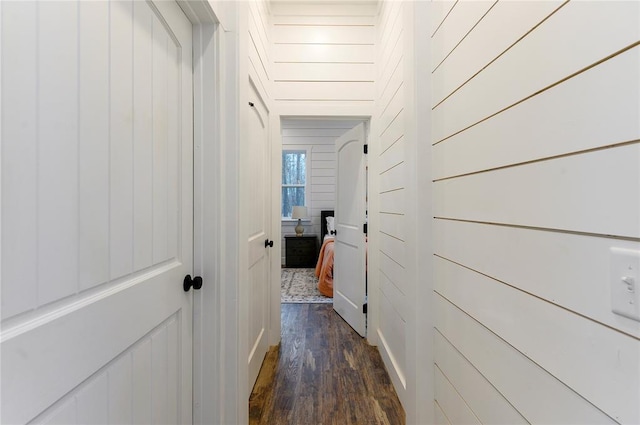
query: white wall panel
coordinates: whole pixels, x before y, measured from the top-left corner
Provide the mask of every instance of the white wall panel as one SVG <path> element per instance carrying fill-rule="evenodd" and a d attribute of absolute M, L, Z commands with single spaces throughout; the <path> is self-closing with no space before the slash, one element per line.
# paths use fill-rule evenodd
<path fill-rule="evenodd" d="M 331 170 L 335 170 L 335 162 L 331 161 L 313 161 L 312 159 L 312 168 L 317 170 L 324 169 Z"/>
<path fill-rule="evenodd" d="M 294 140 L 295 137 L 303 137 L 307 139 L 312 140 L 314 145 L 319 143 L 319 139 L 325 144 L 333 145 L 336 138 L 345 133 L 347 129 L 343 128 L 342 123 L 337 121 L 328 128 L 322 123 L 324 121 L 318 121 L 318 123 L 310 124 L 304 127 L 297 128 L 295 127 L 290 128 L 286 127 L 283 127 L 282 132 L 283 137 L 292 138 L 289 140 Z M 288 120 L 286 125 L 288 126 L 290 122 L 294 123 L 298 120 Z"/>
<path fill-rule="evenodd" d="M 635 2 L 614 1 L 606 3 L 606 8 L 599 2 L 571 2 L 554 14 L 535 31 L 529 34 L 496 61 L 436 108 L 433 113 L 433 140 L 438 141 L 466 128 L 535 93 L 546 88 L 616 52 L 633 44 L 640 38 L 640 4 Z M 599 22 L 615 22 L 616 31 Z M 530 60 L 532 56 L 546 58 L 538 61 Z M 572 31 L 563 31 L 569 27 Z"/>
<path fill-rule="evenodd" d="M 260 55 L 255 37 L 255 34 L 249 34 L 249 57 L 250 73 L 253 72 L 256 77 L 252 79 L 259 85 L 262 92 L 266 92 L 269 79 L 268 72 L 269 64 L 265 62 L 265 57 Z"/>
<path fill-rule="evenodd" d="M 438 367 L 436 366 L 434 370 L 434 380 L 436 401 L 453 424 L 475 424 L 480 425 L 481 423 L 469 406 Z"/>
<path fill-rule="evenodd" d="M 435 263 L 436 291 L 529 357 L 536 359 L 536 363 L 614 418 L 626 423 L 637 423 L 640 419 L 640 412 L 635 402 L 640 398 L 640 388 L 637 383 L 639 369 L 638 358 L 640 347 L 638 340 L 587 320 L 575 314 L 514 289 L 504 284 L 436 256 Z M 594 340 L 600 342 L 596 345 L 592 344 Z"/>
<path fill-rule="evenodd" d="M 407 281 L 409 274 L 406 268 L 411 262 L 407 255 L 412 248 L 404 241 L 407 235 L 406 224 L 406 189 L 411 177 L 407 171 L 405 153 L 405 122 L 404 115 L 406 86 L 403 82 L 408 71 L 405 48 L 411 34 L 405 34 L 405 5 L 401 2 L 383 2 L 378 22 L 378 71 L 376 85 L 375 138 L 376 148 L 372 149 L 378 156 L 375 160 L 375 176 L 377 195 L 377 205 L 370 209 L 377 215 L 373 221 L 379 223 L 373 237 L 377 242 L 378 251 L 374 257 L 378 259 L 379 265 L 368 273 L 377 273 L 373 277 L 379 284 L 379 311 L 376 331 L 381 342 L 379 346 L 381 354 L 401 401 L 406 404 L 409 393 L 408 384 L 414 378 L 407 362 L 412 335 L 408 335 L 407 321 L 412 321 L 410 305 L 406 295 L 412 283 Z"/>
<path fill-rule="evenodd" d="M 384 213 L 390 213 L 403 214 L 406 212 L 405 201 L 405 189 L 399 189 L 380 193 L 380 211 Z"/>
<path fill-rule="evenodd" d="M 352 16 L 340 16 L 324 13 L 320 15 L 274 15 L 271 20 L 273 24 L 277 26 L 292 25 L 336 26 L 336 25 L 345 26 L 372 26 L 372 19 L 373 13 L 368 16 L 350 15 Z M 288 13 L 288 10 L 282 8 L 282 13 Z M 281 11 L 278 8 L 278 13 Z"/>
<path fill-rule="evenodd" d="M 388 162 L 385 158 L 388 149 L 402 139 L 404 135 L 404 117 L 403 113 L 404 109 L 401 109 L 388 125 L 386 128 L 382 129 L 382 133 L 380 135 L 380 151 L 384 154 L 380 156 L 381 161 Z"/>
<path fill-rule="evenodd" d="M 450 54 L 444 63 L 432 63 L 432 69 L 441 64 L 432 74 L 433 105 L 437 104 L 474 75 L 508 49 L 521 38 L 564 3 L 560 0 L 550 0 L 546 1 L 504 1 L 498 2 L 482 20 L 476 23 L 472 36 L 465 38 Z M 460 2 L 461 5 L 473 2 Z M 437 48 L 437 44 L 433 43 L 433 48 Z M 442 28 L 445 32 L 448 25 Z"/>
<path fill-rule="evenodd" d="M 640 47 L 636 47 L 566 81 L 560 85 L 545 91 L 527 101 L 507 110 L 490 120 L 483 122 L 436 145 L 433 150 L 434 179 L 438 179 L 547 157 L 592 149 L 628 141 L 640 139 L 640 127 L 637 121 L 640 111 L 638 96 L 640 92 Z M 613 125 L 603 126 L 601 122 L 609 122 Z M 576 127 L 575 122 L 583 123 Z"/>
<path fill-rule="evenodd" d="M 384 273 L 380 273 L 380 291 L 384 297 L 385 297 L 389 300 L 389 304 L 394 308 L 395 313 L 400 317 L 403 322 L 407 321 L 406 313 L 407 311 L 407 306 L 405 305 L 406 299 L 405 294 L 392 282 L 389 279 Z"/>
<path fill-rule="evenodd" d="M 375 53 L 375 49 L 373 45 L 339 45 L 317 44 L 310 45 L 280 44 L 275 44 L 273 47 L 273 59 L 275 63 L 357 63 L 370 64 L 374 63 Z"/>
<path fill-rule="evenodd" d="M 337 44 L 360 45 L 369 45 L 373 44 L 375 35 L 373 25 L 369 26 L 338 26 L 290 25 L 281 25 L 275 24 L 273 27 L 273 41 L 277 44 L 289 44 L 293 42 L 303 44 Z"/>
<path fill-rule="evenodd" d="M 435 310 L 436 328 L 479 372 L 483 374 L 530 423 L 549 423 L 612 424 L 617 423 L 600 410 L 546 371 L 524 354 L 518 351 L 505 340 L 498 338 L 495 334 L 451 303 L 440 296 L 436 294 Z"/>
<path fill-rule="evenodd" d="M 339 100 L 340 101 L 369 101 L 373 100 L 373 94 L 374 84 L 371 82 L 336 82 L 324 81 L 302 82 L 288 82 L 276 81 L 274 84 L 274 98 L 277 100 L 296 100 L 319 101 Z"/>
<path fill-rule="evenodd" d="M 451 423 L 446 416 L 442 410 L 441 406 L 436 402 L 438 401 L 434 401 L 435 420 L 435 424 L 438 425 L 450 425 Z"/>
<path fill-rule="evenodd" d="M 263 96 L 270 97 L 271 95 L 272 67 L 270 29 L 267 12 L 259 1 L 252 1 L 248 3 L 248 30 L 249 34 L 248 38 L 249 42 L 248 50 L 249 56 L 249 73 L 252 77 L 254 82 L 258 87 Z"/>
<path fill-rule="evenodd" d="M 249 75 L 257 89 L 259 94 L 266 100 L 272 98 L 273 65 L 272 48 L 272 28 L 269 20 L 268 11 L 260 0 L 252 1 L 248 1 L 247 12 L 248 44 L 247 49 L 249 57 L 248 71 Z"/>
<path fill-rule="evenodd" d="M 561 233 L 506 226 L 500 226 L 445 220 L 434 220 L 434 236 L 438 255 L 520 289 L 535 296 L 623 332 L 640 338 L 640 326 L 637 322 L 615 315 L 611 310 L 609 275 L 609 248 L 614 247 L 640 251 L 640 243 L 636 241 L 620 240 L 576 234 Z M 472 244 L 465 241 L 482 241 L 482 244 Z"/>
<path fill-rule="evenodd" d="M 438 32 L 432 38 L 431 63 L 434 68 L 438 66 L 456 47 L 474 27 L 481 21 L 483 17 L 497 2 L 497 0 L 483 0 L 479 1 L 462 1 L 453 8 Z"/>
<path fill-rule="evenodd" d="M 271 55 L 270 48 L 272 40 L 271 41 L 268 19 L 267 11 L 261 8 L 261 4 L 258 2 L 249 2 L 249 28 L 250 36 L 255 44 L 257 49 L 264 60 L 265 66 L 265 71 L 267 74 L 267 78 L 269 78 L 271 71 L 269 65 L 271 62 Z"/>
<path fill-rule="evenodd" d="M 397 58 L 397 62 L 390 62 L 390 70 L 392 71 L 391 75 L 387 77 L 384 87 L 381 92 L 379 101 L 381 105 L 388 106 L 393 98 L 397 95 L 398 91 L 402 86 L 404 77 L 404 69 L 402 56 Z"/>
<path fill-rule="evenodd" d="M 406 259 L 393 259 L 381 251 L 379 269 L 389 280 L 392 283 L 396 286 L 401 293 L 406 293 L 407 285 L 406 278 L 407 274 L 404 265 L 406 263 Z"/>
<path fill-rule="evenodd" d="M 640 418 L 636 400 L 640 398 L 639 323 L 611 313 L 610 247 L 639 249 L 640 231 L 640 129 L 638 122 L 640 7 L 636 2 L 531 2 L 497 2 L 484 16 L 473 2 L 458 2 L 450 9 L 437 5 L 433 24 L 432 105 L 433 198 L 436 307 L 436 358 L 456 392 L 484 423 L 517 423 L 521 418 L 531 423 L 636 423 Z M 440 422 L 455 422 L 440 401 L 435 412 Z M 492 400 L 499 404 L 481 414 Z"/>
<path fill-rule="evenodd" d="M 402 240 L 405 240 L 406 236 L 406 230 L 404 224 L 405 219 L 403 215 L 397 214 L 392 214 L 384 213 L 380 214 L 379 221 L 379 230 L 387 234 L 393 235 Z"/>
<path fill-rule="evenodd" d="M 405 141 L 402 135 L 398 140 L 395 141 L 389 146 L 387 148 L 380 157 L 379 168 L 381 172 L 386 171 L 404 162 L 405 146 Z"/>
<path fill-rule="evenodd" d="M 373 64 L 367 63 L 308 63 L 275 63 L 273 66 L 274 74 L 277 75 L 278 81 L 347 81 L 374 81 L 375 75 L 375 68 Z"/>
<path fill-rule="evenodd" d="M 402 6 L 401 2 L 395 2 L 380 16 L 383 21 L 379 30 L 379 48 L 378 55 L 379 69 L 383 72 L 387 69 L 393 55 L 393 51 L 397 48 L 404 50 L 400 42 L 403 32 L 403 27 Z M 384 79 L 379 81 L 383 83 Z"/>
<path fill-rule="evenodd" d="M 640 144 L 636 143 L 627 146 L 575 155 L 441 181 L 434 184 L 434 215 L 440 217 L 568 230 L 606 235 L 640 237 L 640 196 L 640 169 L 637 162 L 640 157 Z"/>
<path fill-rule="evenodd" d="M 385 254 L 390 258 L 394 260 L 399 263 L 406 262 L 406 249 L 405 242 L 391 235 L 380 232 L 379 239 L 380 237 L 380 248 L 381 252 Z"/>
<path fill-rule="evenodd" d="M 392 95 L 388 103 L 383 106 L 379 116 L 379 128 L 381 131 L 381 139 L 388 132 L 391 126 L 398 118 L 405 106 L 404 94 L 402 88 L 404 87 L 401 85 L 396 88 L 396 91 L 392 92 Z M 389 145 L 396 140 L 403 134 L 404 122 L 401 120 L 395 124 L 401 127 L 395 130 L 400 134 L 394 133 L 395 138 L 391 137 L 382 140 L 389 140 Z M 384 143 L 382 146 L 383 150 L 388 146 Z"/>
<path fill-rule="evenodd" d="M 437 371 L 441 372 L 450 382 L 466 403 L 482 423 L 511 425 L 528 423 L 522 416 L 487 379 L 438 332 L 434 334 L 434 348 Z"/>
<path fill-rule="evenodd" d="M 330 185 L 332 188 L 335 184 L 336 178 L 332 176 L 330 177 L 319 177 L 319 176 L 313 178 L 314 183 L 316 183 L 320 185 Z M 323 195 L 322 193 L 316 193 L 312 190 L 312 194 Z"/>
<path fill-rule="evenodd" d="M 403 189 L 406 184 L 406 167 L 404 162 L 403 162 L 387 170 L 383 171 L 380 175 L 380 191 L 384 192 L 385 191 L 400 189 Z"/>
<path fill-rule="evenodd" d="M 274 70 L 274 100 L 284 102 L 294 102 L 299 101 L 311 104 L 318 101 L 348 103 L 369 102 L 374 100 L 374 71 L 376 30 L 375 26 L 375 8 L 370 5 L 342 5 L 338 4 L 327 7 L 311 4 L 275 4 L 273 8 L 272 31 Z"/>
<path fill-rule="evenodd" d="M 312 171 L 312 175 L 311 173 L 312 178 L 317 177 L 334 176 L 335 172 L 334 169 L 326 168 L 318 169 L 320 168 L 313 168 Z"/>
<path fill-rule="evenodd" d="M 382 336 L 382 343 L 379 347 L 383 358 L 387 356 L 387 369 L 391 375 L 399 381 L 400 385 L 396 385 L 396 391 L 401 392 L 406 390 L 406 348 L 407 344 L 406 325 L 391 303 L 391 300 L 382 294 L 380 297 L 380 316 L 384 318 L 377 330 L 378 334 Z"/>
<path fill-rule="evenodd" d="M 453 7 L 455 7 L 458 2 L 457 0 L 432 0 L 430 30 L 429 34 L 433 36 L 442 25 L 445 20 L 451 12 Z"/>
<path fill-rule="evenodd" d="M 348 4 L 336 4 L 329 7 L 326 5 L 306 3 L 304 2 L 297 3 L 283 2 L 273 2 L 271 5 L 271 10 L 274 16 L 293 16 L 314 17 L 318 16 L 335 17 L 349 16 L 350 17 L 361 17 L 365 16 L 371 18 L 375 17 L 376 11 L 376 6 L 370 3 L 368 4 L 365 3 L 361 4 L 356 3 Z"/>

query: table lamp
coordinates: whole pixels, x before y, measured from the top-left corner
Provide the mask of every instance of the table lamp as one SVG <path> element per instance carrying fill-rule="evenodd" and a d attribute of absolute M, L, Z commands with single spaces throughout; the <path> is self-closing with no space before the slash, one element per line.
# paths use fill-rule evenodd
<path fill-rule="evenodd" d="M 297 225 L 295 228 L 296 236 L 301 237 L 304 231 L 304 227 L 303 227 L 300 219 L 307 218 L 307 208 L 304 206 L 293 206 L 291 218 L 294 219 L 298 219 Z"/>

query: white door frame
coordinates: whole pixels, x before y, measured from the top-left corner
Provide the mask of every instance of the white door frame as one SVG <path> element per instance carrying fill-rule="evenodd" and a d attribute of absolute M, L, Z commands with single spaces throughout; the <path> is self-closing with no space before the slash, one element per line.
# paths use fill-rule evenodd
<path fill-rule="evenodd" d="M 369 144 L 367 183 L 369 196 L 367 206 L 369 213 L 369 228 L 371 228 L 372 217 L 376 224 L 378 219 L 372 216 L 373 207 L 371 194 L 377 190 L 377 180 L 370 177 L 377 164 L 374 157 L 371 153 L 372 143 L 372 129 L 375 124 L 370 108 L 350 105 L 324 105 L 320 103 L 312 105 L 304 105 L 304 111 L 300 113 L 300 105 L 293 105 L 285 107 L 276 105 L 271 127 L 273 145 L 272 149 L 277 152 L 281 152 L 282 144 L 281 123 L 283 119 L 309 119 L 363 121 L 365 125 L 365 142 Z M 280 303 L 280 266 L 273 271 L 271 304 L 272 318 L 271 329 L 278 334 L 273 336 L 274 340 L 279 341 L 281 328 Z M 373 329 L 377 324 L 377 273 L 368 273 L 368 293 L 367 329 Z M 274 174 L 272 178 L 274 182 L 280 181 L 282 165 L 282 155 L 274 155 L 274 163 L 272 169 Z M 378 244 L 376 235 L 369 233 L 368 243 L 369 259 L 368 264 L 372 264 L 371 259 L 371 253 L 376 252 Z M 278 218 L 274 224 L 273 234 L 276 240 L 282 240 L 281 223 Z M 281 206 L 281 191 L 279 185 L 274 184 L 273 199 L 277 206 Z M 377 345 L 377 332 L 367 332 L 366 340 L 372 345 Z"/>
<path fill-rule="evenodd" d="M 212 2 L 208 0 L 177 0 L 193 24 L 194 98 L 194 273 L 203 277 L 204 284 L 201 290 L 194 292 L 194 361 L 193 424 L 230 423 L 246 423 L 248 419 L 248 405 L 240 396 L 244 390 L 240 377 L 248 366 L 240 360 L 240 340 L 239 329 L 240 301 L 238 297 L 240 238 L 239 206 L 240 192 L 238 175 L 239 163 L 239 71 L 240 43 L 244 38 L 238 28 L 238 4 L 234 2 Z"/>

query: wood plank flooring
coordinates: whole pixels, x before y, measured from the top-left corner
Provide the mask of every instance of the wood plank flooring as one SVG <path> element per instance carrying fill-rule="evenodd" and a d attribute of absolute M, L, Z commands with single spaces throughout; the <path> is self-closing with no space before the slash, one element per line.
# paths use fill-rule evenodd
<path fill-rule="evenodd" d="M 405 425 L 405 415 L 377 349 L 369 345 L 333 311 L 331 304 L 282 304 L 282 337 L 280 346 L 272 347 L 267 354 L 249 401 L 250 425 L 308 425 L 312 424 L 361 425 L 366 424 Z"/>

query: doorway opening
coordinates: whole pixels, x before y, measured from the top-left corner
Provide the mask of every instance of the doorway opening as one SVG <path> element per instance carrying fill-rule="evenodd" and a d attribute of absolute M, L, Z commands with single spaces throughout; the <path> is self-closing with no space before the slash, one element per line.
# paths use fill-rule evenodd
<path fill-rule="evenodd" d="M 341 236 L 348 236 L 351 229 L 357 227 L 362 248 L 366 245 L 367 201 L 367 161 L 364 147 L 368 130 L 368 120 L 360 118 L 314 117 L 290 117 L 281 119 L 282 163 L 281 196 L 281 303 L 333 303 L 336 298 L 343 303 L 355 305 L 364 325 L 357 332 L 364 337 L 366 322 L 366 317 L 362 310 L 366 308 L 366 263 L 364 257 L 360 268 L 355 267 L 354 261 L 343 261 L 335 255 L 337 246 L 338 252 L 354 245 L 352 240 L 340 245 Z M 363 300 L 351 302 L 353 288 L 335 291 L 334 283 L 336 262 L 346 279 L 359 288 Z M 356 129 L 360 127 L 360 140 L 348 135 L 350 154 L 340 156 L 341 140 Z M 342 235 L 337 228 L 341 218 L 350 218 Z M 341 209 L 350 216 L 341 215 L 338 206 L 341 198 L 344 205 Z M 358 170 L 354 171 L 354 167 L 362 167 L 362 176 L 358 177 Z M 344 308 L 337 312 L 343 316 L 347 314 Z M 359 326 L 348 321 L 354 329 Z M 340 187 L 344 193 L 340 197 Z"/>

